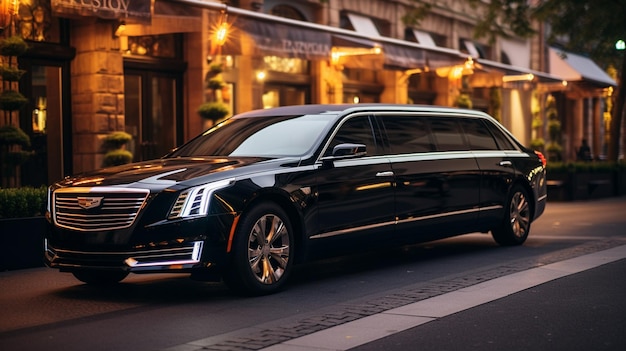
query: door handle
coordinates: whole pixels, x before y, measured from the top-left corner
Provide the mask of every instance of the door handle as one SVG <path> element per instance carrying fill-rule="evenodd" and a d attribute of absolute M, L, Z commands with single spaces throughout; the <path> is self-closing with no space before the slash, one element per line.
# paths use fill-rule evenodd
<path fill-rule="evenodd" d="M 510 167 L 512 166 L 512 162 L 510 161 L 502 161 L 498 163 L 500 164 L 498 165 L 506 167 Z"/>
<path fill-rule="evenodd" d="M 385 171 L 383 172 L 378 172 L 376 175 L 376 177 L 393 177 L 394 175 L 393 171 Z"/>

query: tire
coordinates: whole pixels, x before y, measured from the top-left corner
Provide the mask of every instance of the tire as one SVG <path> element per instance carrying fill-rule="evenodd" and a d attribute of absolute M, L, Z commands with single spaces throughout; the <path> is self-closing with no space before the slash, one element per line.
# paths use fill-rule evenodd
<path fill-rule="evenodd" d="M 72 272 L 75 278 L 82 282 L 92 285 L 111 285 L 116 284 L 123 280 L 129 273 L 124 271 L 117 271 L 95 270 L 81 270 Z"/>
<path fill-rule="evenodd" d="M 503 246 L 511 246 L 523 244 L 527 238 L 529 233 L 531 221 L 531 204 L 528 202 L 529 198 L 527 191 L 520 185 L 516 185 L 512 188 L 508 198 L 501 224 L 492 230 L 492 236 L 497 243 Z"/>
<path fill-rule="evenodd" d="M 243 214 L 235 233 L 232 251 L 232 263 L 224 277 L 225 283 L 232 289 L 246 295 L 264 295 L 274 293 L 282 289 L 292 269 L 294 259 L 293 254 L 293 248 L 294 240 L 292 227 L 288 217 L 283 209 L 274 203 L 262 203 Z"/>

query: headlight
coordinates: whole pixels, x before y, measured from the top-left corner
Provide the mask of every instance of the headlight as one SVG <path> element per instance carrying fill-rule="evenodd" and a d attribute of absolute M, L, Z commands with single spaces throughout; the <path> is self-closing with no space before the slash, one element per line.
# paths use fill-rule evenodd
<path fill-rule="evenodd" d="M 168 219 L 176 219 L 181 218 L 203 216 L 207 214 L 211 196 L 215 190 L 229 186 L 234 182 L 234 179 L 227 179 L 198 186 L 185 190 L 179 195 L 168 216 Z"/>

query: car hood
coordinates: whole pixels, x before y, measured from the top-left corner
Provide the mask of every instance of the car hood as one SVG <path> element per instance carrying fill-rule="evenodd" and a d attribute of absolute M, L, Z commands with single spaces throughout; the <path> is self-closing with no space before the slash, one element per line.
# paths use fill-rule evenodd
<path fill-rule="evenodd" d="M 205 158 L 170 158 L 129 164 L 107 168 L 66 178 L 57 184 L 60 187 L 80 187 L 113 186 L 145 188 L 157 190 L 176 185 L 194 185 L 214 181 L 228 177 L 235 177 L 247 174 L 265 171 L 281 166 L 296 165 L 299 159 L 276 159 L 249 157 L 240 158 L 218 157 L 207 157 Z"/>

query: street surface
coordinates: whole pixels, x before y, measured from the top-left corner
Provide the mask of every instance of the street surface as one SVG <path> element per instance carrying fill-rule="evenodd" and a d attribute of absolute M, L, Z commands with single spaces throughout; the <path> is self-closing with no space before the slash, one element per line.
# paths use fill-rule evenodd
<path fill-rule="evenodd" d="M 115 288 L 99 289 L 82 284 L 69 275 L 45 268 L 0 272 L 0 350 L 165 350 L 176 351 L 199 350 L 388 350 L 626 350 L 626 308 L 626 232 L 626 196 L 592 201 L 564 203 L 550 202 L 545 214 L 533 224 L 528 242 L 520 247 L 500 247 L 486 234 L 475 234 L 391 250 L 381 250 L 316 262 L 298 267 L 286 291 L 274 295 L 254 298 L 236 296 L 221 284 L 190 281 L 189 277 L 169 274 L 151 275 L 131 275 Z M 371 327 L 372 320 L 378 323 L 363 343 L 346 330 L 355 326 Z M 475 294 L 460 295 L 486 290 L 494 296 L 482 302 Z M 409 314 L 419 308 L 430 308 L 430 313 Z M 298 343 L 308 338 L 311 344 Z"/>

